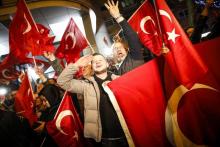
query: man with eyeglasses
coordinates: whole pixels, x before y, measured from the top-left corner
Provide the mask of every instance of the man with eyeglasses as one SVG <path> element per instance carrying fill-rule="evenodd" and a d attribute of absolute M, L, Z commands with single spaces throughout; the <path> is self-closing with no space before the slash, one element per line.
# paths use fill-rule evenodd
<path fill-rule="evenodd" d="M 113 57 L 115 58 L 116 62 L 116 71 L 113 72 L 116 74 L 121 75 L 129 71 L 130 71 L 140 65 L 144 64 L 144 59 L 142 51 L 143 48 L 141 43 L 138 37 L 136 32 L 133 31 L 133 30 L 127 22 L 120 13 L 119 11 L 118 4 L 118 0 L 115 4 L 114 1 L 108 1 L 105 5 L 112 17 L 118 22 L 122 29 L 126 39 L 128 43 L 128 46 L 119 36 L 115 36 L 114 41 L 114 43 L 112 47 L 113 49 Z"/>

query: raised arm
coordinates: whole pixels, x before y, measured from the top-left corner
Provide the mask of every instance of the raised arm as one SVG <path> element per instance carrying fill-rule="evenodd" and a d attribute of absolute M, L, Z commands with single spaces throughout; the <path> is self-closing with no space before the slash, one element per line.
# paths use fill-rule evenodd
<path fill-rule="evenodd" d="M 45 58 L 47 58 L 48 61 L 49 59 L 49 63 L 53 68 L 58 75 L 60 75 L 61 71 L 62 73 L 63 68 L 61 64 L 60 65 L 60 60 L 55 57 L 53 53 L 49 52 L 44 52 L 43 54 Z"/>
<path fill-rule="evenodd" d="M 141 43 L 136 32 L 134 32 L 134 31 L 131 27 L 123 17 L 120 13 L 118 6 L 118 0 L 115 4 L 114 1 L 109 1 L 103 5 L 105 5 L 105 6 L 108 10 L 112 17 L 118 22 L 122 29 L 126 39 L 128 41 L 129 49 L 131 56 L 138 59 L 143 59 L 143 55 L 141 51 L 142 47 L 143 48 Z"/>
<path fill-rule="evenodd" d="M 92 56 L 83 56 L 85 57 L 81 57 L 76 63 L 70 63 L 62 72 L 59 76 L 57 80 L 58 85 L 65 90 L 66 90 L 73 93 L 78 93 L 83 94 L 85 85 L 86 83 L 85 81 L 81 80 L 74 79 L 75 75 L 79 69 L 79 68 L 84 67 L 90 63 L 92 59 Z"/>

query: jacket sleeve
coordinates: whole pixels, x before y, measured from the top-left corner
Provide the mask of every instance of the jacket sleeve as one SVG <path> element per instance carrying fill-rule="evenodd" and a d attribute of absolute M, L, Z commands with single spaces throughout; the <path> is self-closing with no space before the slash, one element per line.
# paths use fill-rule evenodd
<path fill-rule="evenodd" d="M 128 42 L 130 54 L 133 59 L 143 59 L 143 55 L 141 51 L 142 47 L 143 48 L 141 43 L 136 32 L 134 32 L 134 31 L 131 27 L 127 22 L 125 19 L 123 21 L 118 24 L 120 25 L 122 29 L 126 39 Z"/>
<path fill-rule="evenodd" d="M 73 63 L 70 63 L 62 72 L 59 76 L 57 80 L 58 85 L 65 90 L 70 91 L 68 92 L 83 94 L 85 85 L 86 84 L 85 81 L 81 80 L 74 79 L 75 75 L 79 69 L 80 68 L 76 67 Z"/>
<path fill-rule="evenodd" d="M 58 59 L 53 60 L 55 61 L 51 61 L 49 62 L 50 64 L 58 75 L 60 75 L 63 69 L 62 65 L 60 64 L 60 60 Z"/>

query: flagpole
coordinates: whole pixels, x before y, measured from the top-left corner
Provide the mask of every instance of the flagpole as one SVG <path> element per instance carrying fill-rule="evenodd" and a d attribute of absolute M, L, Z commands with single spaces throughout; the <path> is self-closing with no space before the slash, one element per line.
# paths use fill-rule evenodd
<path fill-rule="evenodd" d="M 159 18 L 158 12 L 158 8 L 157 8 L 155 0 L 153 0 L 155 10 L 156 14 L 157 23 L 159 28 L 159 32 L 162 40 L 162 48 L 166 47 L 165 46 L 165 43 L 163 38 L 162 31 Z"/>
<path fill-rule="evenodd" d="M 46 139 L 46 136 L 45 136 L 40 146 L 41 147 L 43 147 L 44 143 Z"/>
<path fill-rule="evenodd" d="M 91 53 L 94 54 L 95 52 L 94 48 L 93 48 L 87 38 L 86 36 L 85 38 L 90 48 Z"/>

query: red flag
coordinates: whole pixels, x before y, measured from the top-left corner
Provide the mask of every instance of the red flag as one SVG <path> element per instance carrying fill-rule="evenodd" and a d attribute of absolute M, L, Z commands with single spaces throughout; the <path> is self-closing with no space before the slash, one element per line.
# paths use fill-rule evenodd
<path fill-rule="evenodd" d="M 61 147 L 83 147 L 85 142 L 83 135 L 83 128 L 78 115 L 73 105 L 71 97 L 67 94 L 65 93 L 62 101 L 53 120 L 47 123 L 46 127 L 48 132 L 53 138 L 57 144 Z"/>
<path fill-rule="evenodd" d="M 38 36 L 38 30 L 36 25 L 28 9 L 24 0 L 19 0 L 17 4 L 17 10 L 13 19 L 10 25 L 9 30 L 9 38 L 10 50 L 10 54 L 12 54 L 21 61 L 29 52 L 30 51 L 36 47 L 34 46 L 38 44 L 37 43 L 33 38 L 33 36 Z"/>
<path fill-rule="evenodd" d="M 155 55 L 159 55 L 161 54 L 162 42 L 159 32 L 158 28 L 158 24 L 156 20 L 156 18 L 155 11 L 150 3 L 146 0 L 134 13 L 129 19 L 128 22 L 135 31 L 136 33 L 137 31 L 140 40 L 143 44 L 145 46 L 151 50 Z"/>
<path fill-rule="evenodd" d="M 29 80 L 27 74 L 25 74 L 25 76 L 23 80 L 21 85 L 20 85 L 19 89 L 16 94 L 15 101 L 15 110 L 17 113 L 18 114 L 23 116 L 28 119 L 29 122 L 32 126 L 33 122 L 37 121 L 37 117 L 35 113 L 34 114 L 33 105 L 33 97 L 31 85 L 30 86 Z"/>
<path fill-rule="evenodd" d="M 16 70 L 14 65 L 12 61 L 9 57 L 8 55 L 0 64 L 0 81 L 5 80 L 9 81 L 17 79 L 20 73 Z"/>
<path fill-rule="evenodd" d="M 165 76 L 165 84 L 166 96 L 168 100 L 165 117 L 166 127 L 166 132 L 174 132 L 172 133 L 167 133 L 167 136 L 170 142 L 175 146 L 191 147 L 192 146 L 216 146 L 216 147 L 220 145 L 219 137 L 220 133 L 220 125 L 219 127 L 220 119 L 220 111 L 219 107 L 220 101 L 220 83 L 219 81 L 220 77 L 219 62 L 220 60 L 218 56 L 220 52 L 219 49 L 217 39 L 195 45 L 198 52 L 201 56 L 210 69 L 206 75 L 196 81 L 196 83 L 189 90 L 183 85 L 179 84 L 174 78 L 173 74 L 169 67 L 165 67 L 164 78 Z"/>
<path fill-rule="evenodd" d="M 164 127 L 165 119 L 164 120 L 165 113 L 165 109 L 166 103 L 164 97 L 163 90 L 161 82 L 160 73 L 158 67 L 158 57 L 149 62 L 129 72 L 117 79 L 113 81 L 108 84 L 109 88 L 111 89 L 115 96 L 119 105 L 128 127 L 136 147 L 144 147 L 148 146 L 155 147 L 161 147 L 168 146 L 165 134 L 165 125 Z"/>
<path fill-rule="evenodd" d="M 220 130 L 220 111 L 219 107 L 220 101 L 220 84 L 218 79 L 220 79 L 219 60 L 219 47 L 217 46 L 219 39 L 217 39 L 195 45 L 203 60 L 206 62 L 212 73 L 208 73 L 196 82 L 191 89 L 188 89 L 184 86 L 177 83 L 169 67 L 170 66 L 163 66 L 164 61 L 160 62 L 160 58 L 158 57 L 142 66 L 124 75 L 108 84 L 115 96 L 119 105 L 128 127 L 136 147 L 155 146 L 176 146 L 181 147 L 204 146 L 219 146 L 220 142 L 218 138 Z M 157 67 L 157 66 L 160 67 L 160 72 Z M 215 76 L 211 76 L 213 72 Z"/>
<path fill-rule="evenodd" d="M 38 45 L 36 49 L 31 51 L 32 53 L 32 55 L 42 55 L 44 51 L 53 52 L 54 52 L 55 48 L 53 44 L 53 42 L 55 38 L 55 36 L 50 36 L 50 33 L 49 35 L 50 30 L 41 24 L 37 24 L 37 27 L 39 31 L 40 35 L 40 37 L 36 36 L 38 38 L 34 38 L 36 39 L 38 43 L 36 44 Z"/>
<path fill-rule="evenodd" d="M 212 74 L 218 83 L 220 83 L 220 68 L 216 68 L 218 67 L 218 63 L 220 63 L 220 46 L 219 48 L 220 37 L 207 41 L 202 42 L 194 45 L 199 54 L 207 65 L 208 65 L 209 70 Z"/>
<path fill-rule="evenodd" d="M 17 10 L 9 28 L 9 35 L 10 53 L 20 61 L 22 61 L 26 56 L 28 54 L 31 52 L 33 56 L 38 55 L 42 55 L 44 51 L 48 51 L 53 52 L 54 50 L 53 44 L 52 44 L 54 37 L 49 37 L 49 29 L 48 29 L 42 25 L 36 25 L 35 21 L 34 21 L 30 12 L 24 0 L 19 0 L 17 4 Z M 37 30 L 40 29 L 40 31 Z"/>
<path fill-rule="evenodd" d="M 188 87 L 192 86 L 196 81 L 204 75 L 207 71 L 208 70 L 206 66 L 202 61 L 200 57 L 196 51 L 195 50 L 191 42 L 188 38 L 178 22 L 164 0 L 156 0 L 156 2 L 157 8 L 159 12 L 158 13 L 160 21 L 160 25 L 162 29 L 163 34 L 166 45 L 170 50 L 170 51 L 166 56 L 166 58 L 171 69 L 174 74 L 173 74 L 177 79 L 180 83 Z"/>
<path fill-rule="evenodd" d="M 87 40 L 86 39 L 81 32 L 72 18 L 71 18 L 67 27 L 63 35 L 61 40 L 60 45 L 57 50 L 56 52 L 56 56 L 59 58 L 65 58 L 67 62 L 67 63 L 74 62 L 80 57 L 80 52 L 85 48 L 88 46 Z"/>

